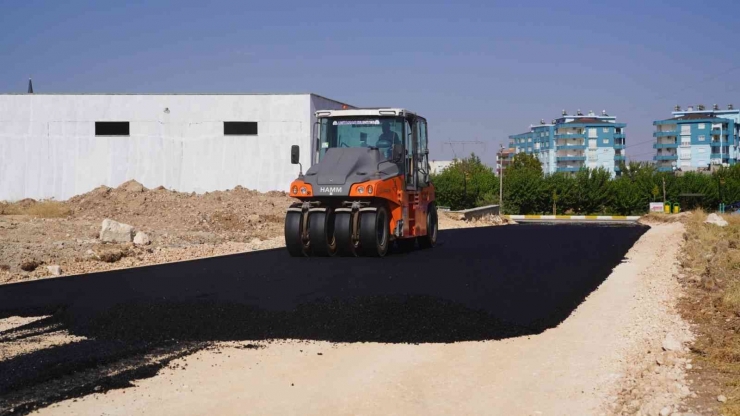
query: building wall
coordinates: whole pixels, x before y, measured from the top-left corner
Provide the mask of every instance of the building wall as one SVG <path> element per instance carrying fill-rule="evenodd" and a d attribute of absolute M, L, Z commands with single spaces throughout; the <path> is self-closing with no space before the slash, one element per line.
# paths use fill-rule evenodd
<path fill-rule="evenodd" d="M 554 173 L 556 169 L 554 140 L 553 142 L 554 132 L 554 125 L 545 124 L 532 127 L 530 132 L 517 135 L 510 136 L 510 142 L 509 147 L 515 149 L 516 154 L 522 152 L 534 155 L 541 162 L 542 166 L 543 172 L 547 174 Z"/>
<path fill-rule="evenodd" d="M 683 111 L 673 112 L 674 119 L 658 120 L 653 123 L 656 127 L 655 137 L 656 159 L 659 170 L 672 171 L 671 163 L 675 161 L 678 169 L 689 170 L 706 169 L 712 161 L 720 152 L 728 157 L 721 159 L 730 165 L 740 163 L 740 130 L 740 110 L 721 110 L 719 111 Z M 679 119 L 697 113 L 701 113 L 700 118 Z M 712 129 L 712 124 L 724 124 L 720 134 L 720 129 Z M 676 157 L 671 160 L 661 160 L 667 157 Z M 667 148 L 666 144 L 676 145 Z M 708 114 L 706 118 L 702 118 L 703 114 Z"/>
<path fill-rule="evenodd" d="M 430 174 L 438 174 L 442 172 L 442 171 L 452 165 L 453 161 L 443 161 L 433 160 L 429 162 L 430 168 Z"/>
<path fill-rule="evenodd" d="M 594 169 L 600 167 L 609 170 L 615 177 L 618 173 L 617 165 L 624 157 L 624 131 L 626 124 L 616 122 L 616 118 L 612 116 L 598 116 L 590 114 L 586 116 L 566 116 L 554 121 L 554 124 L 544 124 L 531 126 L 529 132 L 510 136 L 510 147 L 515 148 L 517 153 L 522 152 L 535 155 L 541 162 L 545 174 L 551 174 L 559 171 L 568 172 L 574 172 L 583 167 Z M 566 144 L 586 146 L 586 149 L 561 147 Z M 598 119 L 599 123 L 578 122 L 587 118 Z M 617 128 L 622 132 L 617 134 Z M 620 156 L 620 160 L 615 159 Z"/>
<path fill-rule="evenodd" d="M 261 191 L 285 190 L 298 173 L 298 167 L 290 164 L 290 145 L 301 144 L 304 170 L 310 161 L 311 134 L 312 108 L 341 104 L 308 94 L 280 95 L 35 95 L 0 95 L 0 200 L 56 198 L 62 200 L 104 185 L 114 187 L 133 178 L 148 187 L 162 186 L 184 192 L 201 192 L 230 189 L 238 185 Z M 95 137 L 95 121 L 130 121 L 130 136 Z M 258 123 L 258 134 L 254 136 L 224 136 L 223 121 L 254 121 Z"/>

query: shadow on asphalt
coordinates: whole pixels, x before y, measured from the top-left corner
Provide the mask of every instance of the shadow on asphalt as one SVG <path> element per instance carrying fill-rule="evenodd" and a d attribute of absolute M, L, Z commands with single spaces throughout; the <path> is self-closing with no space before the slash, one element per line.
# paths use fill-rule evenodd
<path fill-rule="evenodd" d="M 23 334 L 64 329 L 87 340 L 41 350 L 0 362 L 0 415 L 14 407 L 15 414 L 67 398 L 130 385 L 130 380 L 152 376 L 172 359 L 208 346 L 215 341 L 289 339 L 320 340 L 335 342 L 437 343 L 498 339 L 539 333 L 562 322 L 609 274 L 648 227 L 638 226 L 529 225 L 448 230 L 440 233 L 440 245 L 433 249 L 399 253 L 383 258 L 290 258 L 284 249 L 257 252 L 134 269 L 29 282 L 0 286 L 0 317 L 52 315 L 26 327 L 0 333 L 0 345 Z"/>

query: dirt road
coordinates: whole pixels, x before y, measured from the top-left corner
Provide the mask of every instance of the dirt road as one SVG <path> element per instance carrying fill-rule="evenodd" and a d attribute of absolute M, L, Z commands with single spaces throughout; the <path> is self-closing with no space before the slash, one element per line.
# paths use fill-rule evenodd
<path fill-rule="evenodd" d="M 379 414 L 597 415 L 642 410 L 644 414 L 652 414 L 667 406 L 675 406 L 681 397 L 670 392 L 683 380 L 680 371 L 670 385 L 656 385 L 653 393 L 624 404 L 621 392 L 635 387 L 637 374 L 662 354 L 660 345 L 669 331 L 677 340 L 688 341 L 691 336 L 687 325 L 674 313 L 673 304 L 680 289 L 673 276 L 680 246 L 666 242 L 680 240 L 683 226 L 677 223 L 655 226 L 642 236 L 629 252 L 626 261 L 616 267 L 608 279 L 559 326 L 536 335 L 493 341 L 414 345 L 370 343 L 336 344 L 324 342 L 286 341 L 260 349 L 242 349 L 226 343 L 220 351 L 202 351 L 170 364 L 182 367 L 176 370 L 163 369 L 157 377 L 134 382 L 135 387 L 60 402 L 37 413 L 42 415 L 99 414 L 113 415 L 158 414 L 196 415 L 205 414 L 239 415 L 244 414 Z"/>

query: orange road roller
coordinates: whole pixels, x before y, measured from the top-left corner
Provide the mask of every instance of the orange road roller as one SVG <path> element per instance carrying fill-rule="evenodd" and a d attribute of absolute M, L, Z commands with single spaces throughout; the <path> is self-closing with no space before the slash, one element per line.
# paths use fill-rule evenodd
<path fill-rule="evenodd" d="M 324 110 L 316 112 L 316 135 L 310 168 L 304 173 L 299 161 L 300 149 L 296 144 L 291 149 L 291 163 L 300 165 L 300 175 L 290 184 L 289 195 L 299 201 L 288 207 L 285 220 L 285 244 L 290 255 L 298 257 L 365 256 L 384 257 L 394 243 L 402 250 L 411 250 L 417 245 L 421 248 L 430 248 L 436 245 L 438 229 L 438 217 L 435 202 L 435 191 L 430 179 L 427 121 L 422 117 L 405 109 L 391 108 Z"/>

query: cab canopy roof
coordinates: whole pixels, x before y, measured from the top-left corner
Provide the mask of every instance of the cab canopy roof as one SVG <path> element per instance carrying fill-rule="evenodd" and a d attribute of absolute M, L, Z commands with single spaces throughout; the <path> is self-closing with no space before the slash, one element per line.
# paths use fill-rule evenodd
<path fill-rule="evenodd" d="M 331 110 L 320 110 L 315 112 L 316 117 L 341 117 L 374 116 L 378 117 L 385 116 L 419 116 L 415 113 L 402 108 L 357 108 L 353 109 Z"/>

